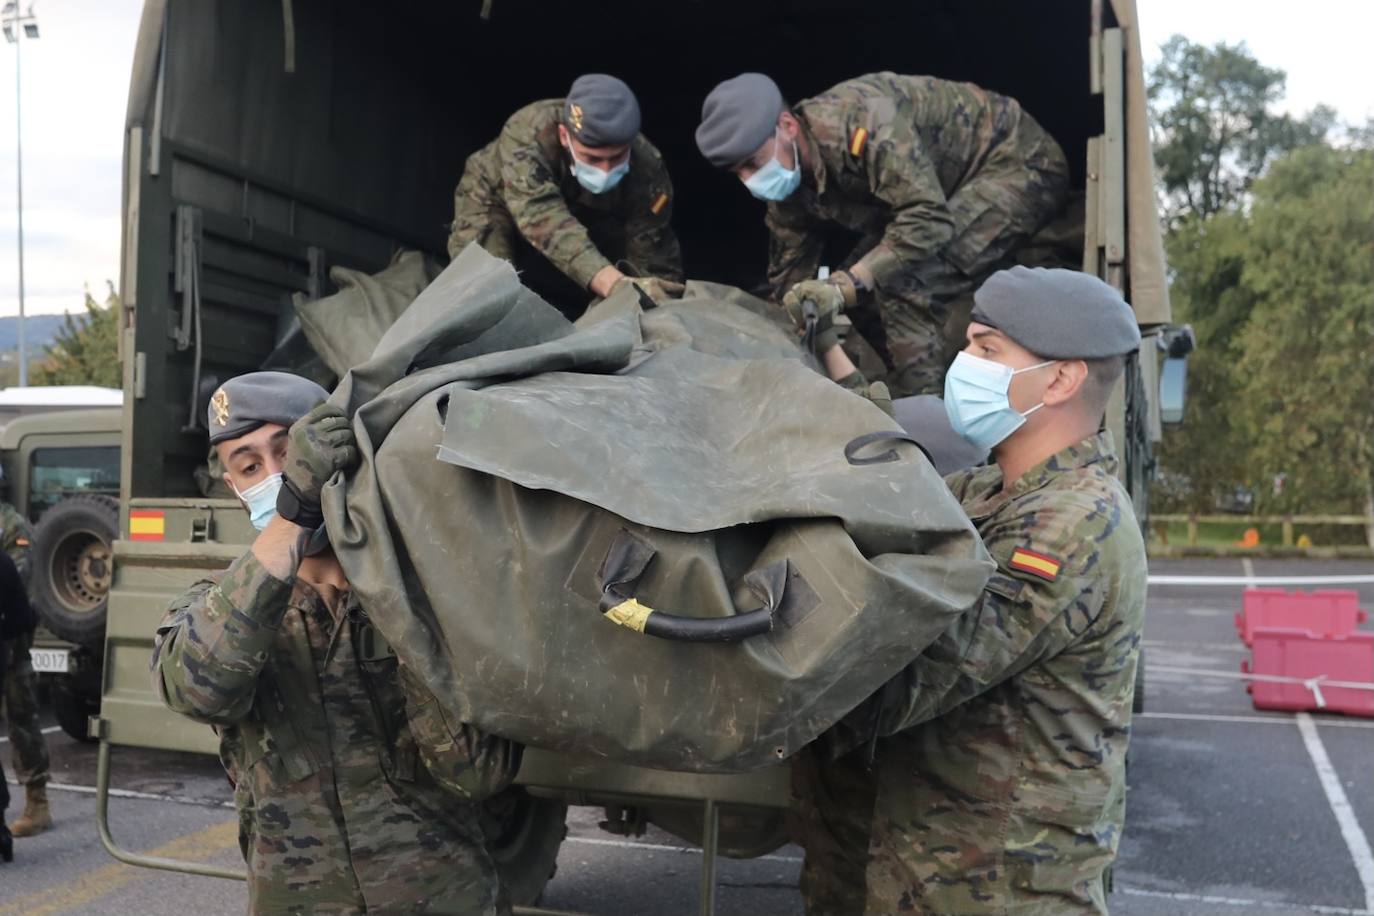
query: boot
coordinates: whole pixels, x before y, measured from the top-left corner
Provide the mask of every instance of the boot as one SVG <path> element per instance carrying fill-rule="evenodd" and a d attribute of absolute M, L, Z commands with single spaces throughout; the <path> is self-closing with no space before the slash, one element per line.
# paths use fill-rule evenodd
<path fill-rule="evenodd" d="M 52 826 L 52 820 L 45 785 L 26 786 L 26 803 L 23 812 L 9 827 L 13 837 L 29 837 L 40 833 Z"/>

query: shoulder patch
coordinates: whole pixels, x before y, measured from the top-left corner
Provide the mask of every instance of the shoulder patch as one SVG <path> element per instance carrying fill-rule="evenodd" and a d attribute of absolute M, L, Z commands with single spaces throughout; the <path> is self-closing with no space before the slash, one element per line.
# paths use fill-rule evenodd
<path fill-rule="evenodd" d="M 859 127 L 852 133 L 849 145 L 849 151 L 851 156 L 858 157 L 862 154 L 868 135 L 867 129 L 863 127 Z"/>
<path fill-rule="evenodd" d="M 1034 575 L 1047 581 L 1055 581 L 1059 574 L 1062 563 L 1055 558 L 1023 548 L 1016 548 L 1011 555 L 1009 566 L 1014 569 Z"/>
<path fill-rule="evenodd" d="M 659 193 L 652 202 L 649 209 L 653 215 L 659 215 L 662 211 L 669 201 L 669 195 L 665 193 Z"/>

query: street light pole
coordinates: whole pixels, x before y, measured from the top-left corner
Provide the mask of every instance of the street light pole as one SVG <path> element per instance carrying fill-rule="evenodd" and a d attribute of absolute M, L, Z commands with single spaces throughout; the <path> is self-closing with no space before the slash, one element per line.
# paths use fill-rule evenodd
<path fill-rule="evenodd" d="M 24 388 L 28 383 L 28 366 L 26 341 L 23 219 L 21 75 L 21 46 L 23 37 L 39 38 L 38 26 L 31 2 L 27 14 L 20 16 L 17 0 L 11 0 L 3 7 L 3 31 L 7 41 L 15 45 L 16 63 L 16 163 L 17 181 L 18 303 L 19 307 L 18 340 L 18 385 Z"/>

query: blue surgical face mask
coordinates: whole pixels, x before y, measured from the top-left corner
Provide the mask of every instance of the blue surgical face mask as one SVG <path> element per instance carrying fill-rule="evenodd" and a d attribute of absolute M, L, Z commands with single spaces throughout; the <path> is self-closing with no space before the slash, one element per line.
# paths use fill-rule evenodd
<path fill-rule="evenodd" d="M 629 158 L 607 171 L 580 161 L 569 145 L 568 151 L 573 161 L 571 172 L 583 188 L 594 194 L 601 194 L 614 188 L 629 172 Z"/>
<path fill-rule="evenodd" d="M 793 193 L 800 184 L 801 176 L 799 159 L 795 142 L 792 143 L 794 168 L 789 170 L 783 166 L 777 156 L 778 138 L 775 130 L 775 152 L 768 162 L 742 182 L 752 195 L 761 200 L 770 201 L 782 201 Z"/>
<path fill-rule="evenodd" d="M 277 513 L 277 497 L 282 485 L 282 473 L 276 473 L 241 492 L 234 488 L 237 496 L 245 503 L 250 515 L 251 524 L 259 531 L 264 530 Z"/>
<path fill-rule="evenodd" d="M 1057 361 L 1051 360 L 1019 370 L 960 351 L 946 374 L 944 394 L 944 404 L 948 418 L 954 430 L 975 446 L 989 450 L 1002 442 L 1018 429 L 1032 413 L 1044 406 L 1042 402 L 1023 414 L 1011 407 L 1008 396 L 1009 387 L 1015 375 L 1050 365 Z"/>

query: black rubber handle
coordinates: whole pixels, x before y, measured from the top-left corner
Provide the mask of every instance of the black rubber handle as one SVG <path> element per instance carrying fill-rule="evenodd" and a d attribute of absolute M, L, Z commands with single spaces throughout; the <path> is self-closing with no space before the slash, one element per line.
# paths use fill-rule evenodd
<path fill-rule="evenodd" d="M 602 593 L 598 606 L 603 616 L 616 623 L 644 634 L 674 641 L 734 643 L 772 630 L 775 612 L 781 603 L 787 580 L 787 563 L 783 561 L 755 571 L 745 578 L 744 585 L 763 603 L 760 608 L 721 618 L 698 618 L 667 613 L 642 604 L 633 596 L 640 580 L 656 553 L 653 547 L 623 529 L 613 541 L 602 564 L 599 574 Z"/>

